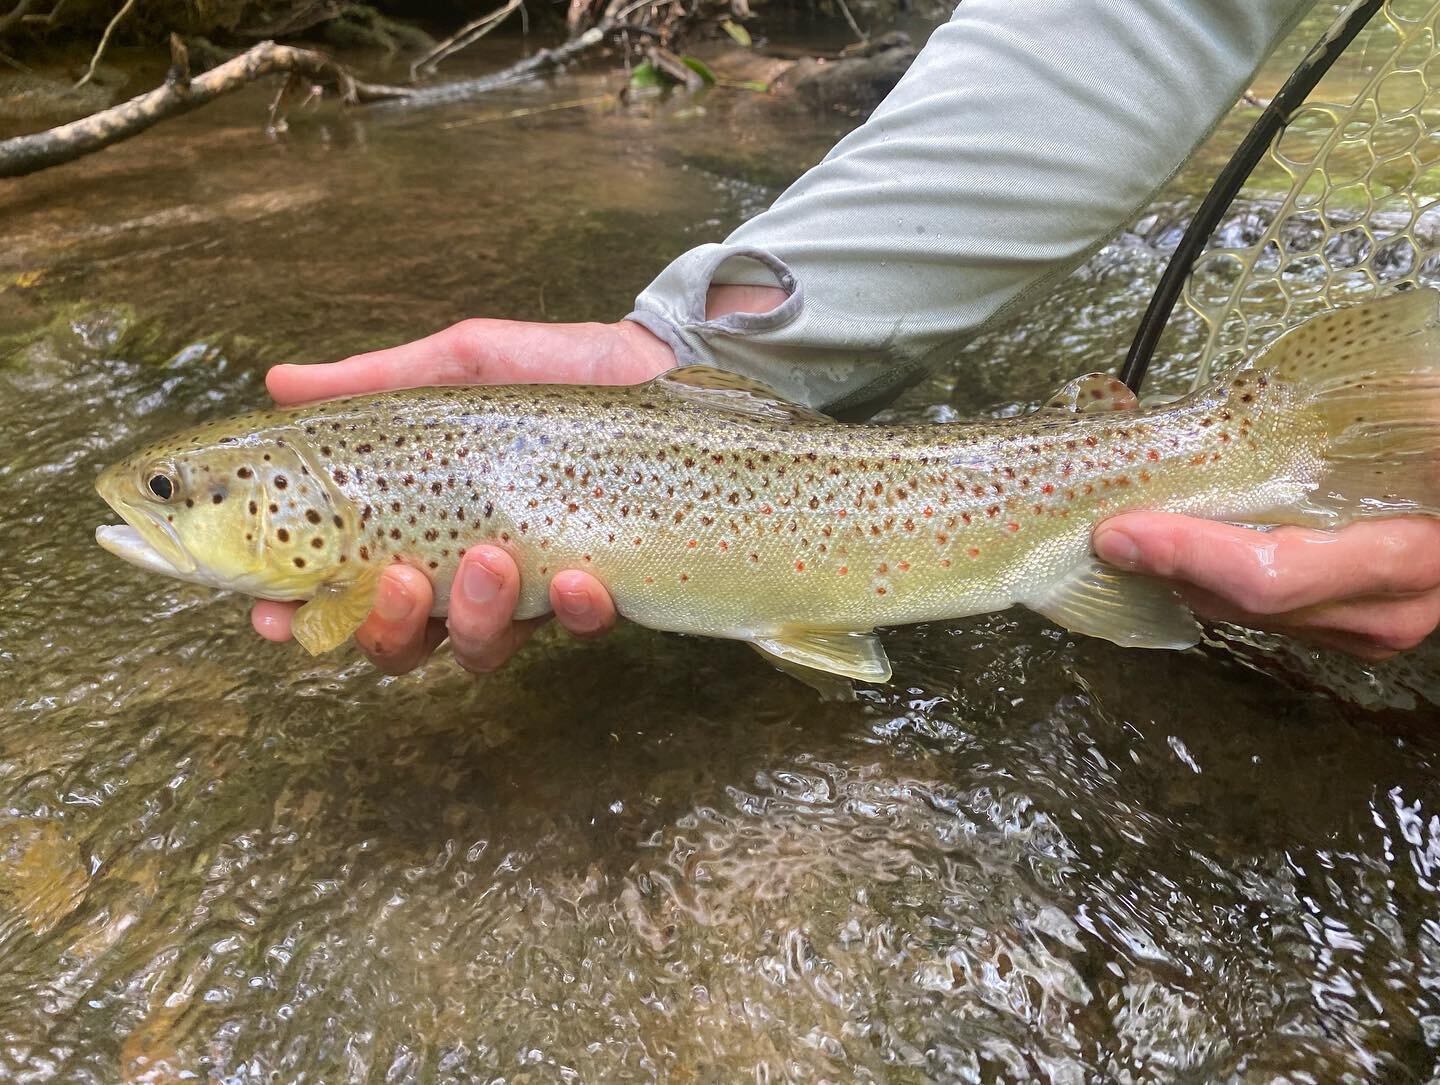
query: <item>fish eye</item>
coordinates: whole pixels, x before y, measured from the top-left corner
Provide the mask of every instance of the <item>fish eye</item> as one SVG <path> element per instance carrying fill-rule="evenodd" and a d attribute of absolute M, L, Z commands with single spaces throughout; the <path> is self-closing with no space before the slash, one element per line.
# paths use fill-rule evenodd
<path fill-rule="evenodd" d="M 168 502 L 173 498 L 177 489 L 175 479 L 169 472 L 162 470 L 154 470 L 148 476 L 145 483 L 146 488 L 151 495 L 162 502 Z"/>

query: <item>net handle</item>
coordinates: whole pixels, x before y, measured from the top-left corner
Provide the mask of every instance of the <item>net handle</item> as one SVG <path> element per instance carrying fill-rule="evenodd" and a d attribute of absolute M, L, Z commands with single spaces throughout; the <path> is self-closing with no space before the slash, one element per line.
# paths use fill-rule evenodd
<path fill-rule="evenodd" d="M 1254 168 L 1332 65 L 1384 4 L 1386 0 L 1360 0 L 1339 18 L 1322 39 L 1316 43 L 1264 110 L 1219 174 L 1197 210 L 1165 268 L 1138 327 L 1119 377 L 1137 395 L 1155 350 L 1193 266 Z"/>

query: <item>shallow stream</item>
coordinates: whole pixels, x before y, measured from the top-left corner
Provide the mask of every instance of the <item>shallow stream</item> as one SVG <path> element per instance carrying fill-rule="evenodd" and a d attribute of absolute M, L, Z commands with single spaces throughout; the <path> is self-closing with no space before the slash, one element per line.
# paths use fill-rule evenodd
<path fill-rule="evenodd" d="M 283 137 L 265 136 L 260 87 L 81 163 L 0 186 L 0 980 L 0 1081 L 479 1082 L 1422 1081 L 1440 1072 L 1440 732 L 1435 705 L 1399 680 L 1361 705 L 1295 673 L 1309 653 L 1212 646 L 1181 654 L 1130 652 L 1065 633 L 1021 611 L 889 634 L 895 684 L 829 705 L 740 646 L 624 628 L 600 644 L 543 635 L 500 675 L 474 680 L 443 658 L 405 679 L 378 677 L 353 650 L 318 659 L 255 638 L 242 600 L 148 577 L 108 559 L 91 538 L 108 514 L 90 488 L 98 469 L 151 436 L 262 402 L 264 367 L 404 341 L 470 315 L 613 320 L 668 257 L 756 213 L 850 123 L 817 119 L 737 90 L 619 109 L 602 103 L 532 112 L 613 90 L 614 76 L 581 74 L 476 102 L 427 109 L 297 113 Z M 1115 365 L 1165 256 L 1164 230 L 1120 238 L 1021 322 L 985 337 L 909 397 L 900 413 L 943 420 L 1038 400 L 1070 374 Z M 1160 370 L 1157 387 L 1184 383 L 1180 363 Z"/>

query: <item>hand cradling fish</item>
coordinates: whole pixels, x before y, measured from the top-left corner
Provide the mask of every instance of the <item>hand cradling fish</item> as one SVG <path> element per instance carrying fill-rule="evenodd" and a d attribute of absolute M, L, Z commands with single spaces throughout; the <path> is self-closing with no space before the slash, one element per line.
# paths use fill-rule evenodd
<path fill-rule="evenodd" d="M 1335 527 L 1361 516 L 1440 512 L 1440 294 L 1425 288 L 1322 314 L 1280 336 L 1248 363 L 1174 402 L 1142 409 L 1123 383 L 1098 374 L 1077 378 L 1045 406 L 1021 418 L 947 424 L 841 424 L 735 375 L 701 366 L 677 368 L 641 386 L 425 387 L 241 415 L 178 433 L 103 471 L 96 488 L 126 524 L 98 528 L 99 545 L 142 569 L 270 600 L 309 600 L 295 615 L 294 635 L 312 653 L 333 649 L 351 635 L 370 609 L 381 569 L 398 560 L 427 572 L 435 584 L 434 615 L 445 615 L 452 576 L 467 547 L 486 542 L 509 550 L 522 572 L 519 619 L 547 612 L 550 576 L 577 567 L 604 582 L 622 615 L 654 629 L 743 640 L 790 672 L 886 682 L 891 670 L 875 627 L 956 618 L 1024 604 L 1067 629 L 1129 646 L 1179 649 L 1198 643 L 1200 626 L 1171 586 L 1099 564 L 1089 545 L 1094 525 L 1121 510 L 1163 510 L 1249 524 Z"/>

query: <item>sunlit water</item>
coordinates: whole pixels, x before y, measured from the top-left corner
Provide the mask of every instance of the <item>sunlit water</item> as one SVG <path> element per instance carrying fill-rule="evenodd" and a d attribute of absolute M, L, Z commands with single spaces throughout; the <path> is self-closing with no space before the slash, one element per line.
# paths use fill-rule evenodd
<path fill-rule="evenodd" d="M 610 81 L 572 77 L 547 90 L 423 112 L 300 115 L 279 142 L 262 135 L 259 89 L 87 162 L 1 188 L 0 562 L 0 1081 L 461 1082 L 1402 1081 L 1430 1079 L 1440 1060 L 1440 844 L 1434 706 L 1369 713 L 1324 692 L 1278 655 L 1125 652 L 1016 612 L 890 634 L 897 681 L 850 704 L 825 704 L 740 646 L 625 628 L 600 644 L 543 636 L 501 675 L 474 680 L 442 658 L 412 677 L 381 679 L 351 650 L 319 659 L 256 640 L 240 600 L 144 576 L 97 550 L 92 528 L 110 518 L 89 487 L 100 466 L 165 430 L 262 402 L 264 366 L 401 341 L 473 313 L 556 319 L 614 318 L 668 256 L 751 215 L 837 136 L 839 129 L 733 93 L 618 112 L 600 106 L 476 124 L 475 117 L 597 95 Z M 1072 373 L 1113 367 L 1164 257 L 1164 230 L 1113 244 L 1023 322 L 988 335 L 913 395 L 902 414 L 943 419 L 1035 400 Z M 1160 370 L 1158 386 L 1182 384 L 1184 364 Z"/>

